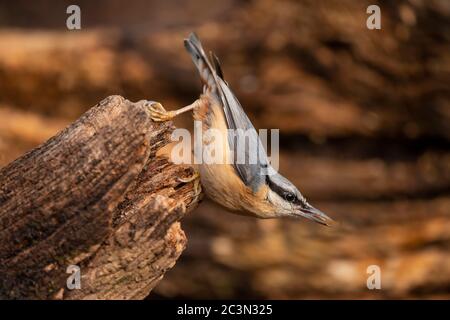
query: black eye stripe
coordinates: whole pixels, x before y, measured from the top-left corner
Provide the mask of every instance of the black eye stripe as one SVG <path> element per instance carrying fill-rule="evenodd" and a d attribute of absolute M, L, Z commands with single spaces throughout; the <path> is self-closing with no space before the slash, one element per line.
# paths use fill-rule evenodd
<path fill-rule="evenodd" d="M 285 189 L 281 187 L 277 184 L 271 181 L 271 179 L 267 175 L 266 182 L 271 190 L 281 197 L 283 199 L 292 203 L 299 204 L 299 205 L 304 204 L 304 200 L 305 201 L 303 197 L 299 198 L 296 193 L 293 192 L 289 190 Z M 292 195 L 292 199 L 288 199 L 287 197 L 291 197 L 286 195 Z"/>
<path fill-rule="evenodd" d="M 270 180 L 268 180 L 270 189 L 279 195 L 282 198 L 290 202 L 296 200 L 296 195 L 291 192 L 284 189 L 275 184 L 271 183 L 270 184 Z"/>
<path fill-rule="evenodd" d="M 268 176 L 266 180 L 271 190 L 278 194 L 280 197 L 284 198 L 284 194 L 286 193 L 286 190 L 283 189 L 276 184 L 272 182 L 269 178 Z"/>

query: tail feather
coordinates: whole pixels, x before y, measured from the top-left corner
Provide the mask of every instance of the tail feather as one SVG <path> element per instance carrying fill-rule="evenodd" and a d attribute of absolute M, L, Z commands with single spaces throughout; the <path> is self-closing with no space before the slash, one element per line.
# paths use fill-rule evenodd
<path fill-rule="evenodd" d="M 215 70 L 218 76 L 223 80 L 224 80 L 223 72 L 218 58 L 214 53 L 210 52 L 211 60 L 213 61 Z"/>
<path fill-rule="evenodd" d="M 211 54 L 213 58 L 214 66 L 212 65 L 210 61 L 207 57 L 200 41 L 195 33 L 191 33 L 187 40 L 185 38 L 184 43 L 185 47 L 190 54 L 193 61 L 199 72 L 202 81 L 209 91 L 215 92 L 220 98 L 221 94 L 217 91 L 221 89 L 219 89 L 219 85 L 217 77 L 223 78 L 223 74 L 216 56 Z"/>

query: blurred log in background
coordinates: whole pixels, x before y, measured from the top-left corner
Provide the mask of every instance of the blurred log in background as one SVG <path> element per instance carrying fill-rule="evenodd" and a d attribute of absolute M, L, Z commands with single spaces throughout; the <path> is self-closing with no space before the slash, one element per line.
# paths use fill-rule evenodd
<path fill-rule="evenodd" d="M 303 221 L 284 220 L 262 221 L 229 214 L 207 201 L 183 221 L 189 245 L 174 269 L 169 272 L 150 297 L 235 298 L 373 298 L 450 297 L 450 6 L 447 0 L 351 1 L 195 1 L 188 4 L 175 1 L 151 2 L 140 0 L 124 5 L 124 1 L 78 1 L 82 11 L 82 31 L 67 31 L 65 27 L 67 1 L 18 1 L 0 4 L 0 163 L 4 165 L 53 134 L 103 97 L 112 94 L 121 94 L 132 100 L 156 98 L 169 110 L 192 102 L 200 92 L 199 80 L 181 40 L 195 29 L 207 48 L 215 51 L 221 60 L 226 78 L 257 128 L 281 128 L 281 172 L 291 178 L 314 204 L 341 222 L 340 229 L 328 229 Z M 366 267 L 378 263 L 382 272 L 382 291 L 369 291 L 366 287 Z M 379 4 L 382 14 L 382 30 L 372 31 L 366 28 L 366 9 L 369 4 Z M 188 114 L 177 124 L 190 128 L 191 120 Z"/>

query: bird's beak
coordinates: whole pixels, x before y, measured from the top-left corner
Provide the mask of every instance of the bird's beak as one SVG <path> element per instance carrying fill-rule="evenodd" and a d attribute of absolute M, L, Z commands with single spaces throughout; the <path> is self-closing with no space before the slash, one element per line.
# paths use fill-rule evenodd
<path fill-rule="evenodd" d="M 296 215 L 299 215 L 306 218 L 314 221 L 323 225 L 330 226 L 334 225 L 335 221 L 326 215 L 326 214 L 319 210 L 308 204 L 306 205 L 308 206 L 299 208 L 296 211 Z"/>

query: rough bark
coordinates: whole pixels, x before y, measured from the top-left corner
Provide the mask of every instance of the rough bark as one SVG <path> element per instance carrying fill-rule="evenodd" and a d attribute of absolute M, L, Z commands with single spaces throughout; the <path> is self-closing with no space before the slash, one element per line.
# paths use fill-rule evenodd
<path fill-rule="evenodd" d="M 175 262 L 185 247 L 186 238 L 178 222 L 184 214 L 195 206 L 193 182 L 186 183 L 179 181 L 178 177 L 187 177 L 195 173 L 191 167 L 174 165 L 167 160 L 156 155 L 157 150 L 169 142 L 169 135 L 173 127 L 171 123 L 154 123 L 147 114 L 143 101 L 133 103 L 119 96 L 111 96 L 92 108 L 78 120 L 40 146 L 0 170 L 0 297 L 26 299 L 138 299 L 146 296 Z M 66 273 L 68 266 L 75 264 L 81 268 L 81 289 L 67 290 L 66 282 L 70 274 Z"/>

